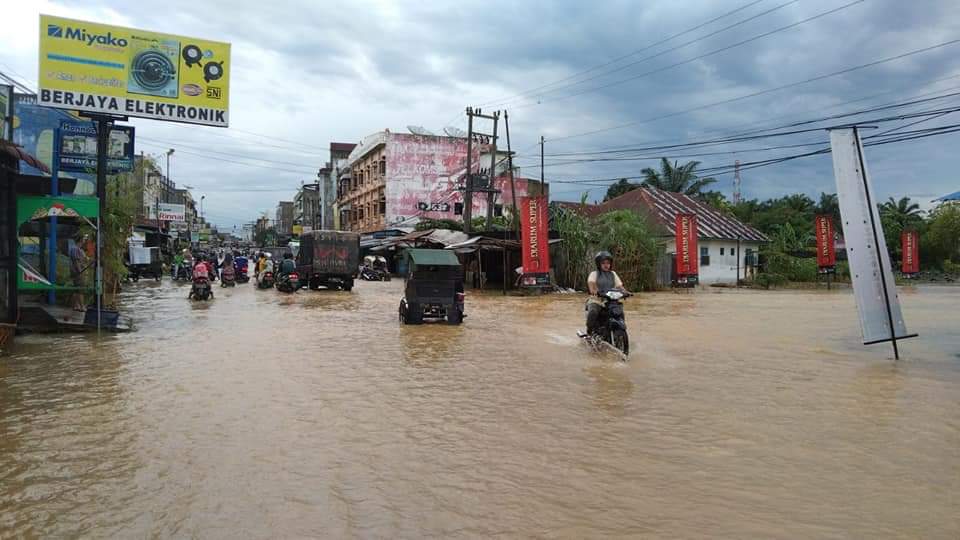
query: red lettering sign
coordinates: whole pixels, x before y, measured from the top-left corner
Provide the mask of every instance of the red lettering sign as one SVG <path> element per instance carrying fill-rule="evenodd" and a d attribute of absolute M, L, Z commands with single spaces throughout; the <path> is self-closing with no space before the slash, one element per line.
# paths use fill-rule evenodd
<path fill-rule="evenodd" d="M 548 236 L 548 208 L 546 195 L 536 197 L 524 197 L 520 200 L 522 256 L 522 270 L 524 274 L 537 273 L 548 273 L 550 268 Z"/>
<path fill-rule="evenodd" d="M 834 230 L 831 216 L 827 215 L 817 215 L 815 218 L 815 227 L 817 258 L 818 267 L 823 268 L 834 267 L 836 263 L 835 245 L 834 238 Z"/>
<path fill-rule="evenodd" d="M 675 224 L 676 226 L 675 231 L 677 262 L 677 274 L 680 276 L 694 276 L 698 275 L 699 257 L 697 242 L 697 224 L 696 215 L 692 214 L 677 214 Z"/>
<path fill-rule="evenodd" d="M 919 240 L 917 231 L 903 231 L 901 234 L 902 260 L 902 273 L 907 274 L 919 273 Z"/>

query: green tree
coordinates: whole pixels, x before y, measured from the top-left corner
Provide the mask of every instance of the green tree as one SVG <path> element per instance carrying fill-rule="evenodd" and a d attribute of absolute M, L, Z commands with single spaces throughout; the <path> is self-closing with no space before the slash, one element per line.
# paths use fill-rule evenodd
<path fill-rule="evenodd" d="M 734 206 L 726 197 L 722 192 L 712 190 L 700 193 L 699 198 L 716 209 L 729 214 L 733 214 Z"/>
<path fill-rule="evenodd" d="M 925 238 L 928 249 L 934 253 L 937 260 L 943 265 L 945 270 L 952 265 L 960 262 L 960 205 L 954 204 L 943 204 L 931 213 L 931 218 Z M 923 250 L 923 242 L 920 246 Z"/>
<path fill-rule="evenodd" d="M 910 197 L 903 197 L 898 200 L 891 197 L 887 201 L 879 205 L 879 210 L 884 231 L 885 241 L 889 252 L 894 259 L 898 259 L 901 255 L 901 243 L 900 238 L 903 231 L 912 229 L 921 230 L 924 224 L 923 213 L 918 204 L 912 203 Z"/>
<path fill-rule="evenodd" d="M 716 182 L 715 178 L 709 177 L 701 178 L 695 173 L 700 161 L 690 161 L 681 166 L 676 161 L 672 164 L 665 158 L 661 158 L 660 171 L 645 167 L 641 172 L 644 176 L 643 186 L 652 187 L 666 191 L 681 193 L 690 196 L 698 196 L 703 188 Z"/>
<path fill-rule="evenodd" d="M 839 208 L 839 204 L 837 194 L 833 193 L 828 194 L 828 193 L 821 192 L 819 200 L 816 205 L 815 210 L 816 214 L 827 215 L 831 217 L 835 228 L 839 228 L 841 225 L 841 220 Z"/>
<path fill-rule="evenodd" d="M 614 183 L 609 187 L 604 199 L 604 202 L 610 200 L 642 186 L 641 185 L 632 183 L 625 178 L 621 178 L 620 180 Z"/>

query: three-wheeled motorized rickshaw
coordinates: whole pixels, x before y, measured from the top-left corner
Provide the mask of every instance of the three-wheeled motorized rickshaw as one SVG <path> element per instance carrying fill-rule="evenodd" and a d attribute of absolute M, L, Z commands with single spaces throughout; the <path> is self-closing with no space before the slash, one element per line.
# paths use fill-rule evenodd
<path fill-rule="evenodd" d="M 455 253 L 447 250 L 427 249 L 410 249 L 405 253 L 408 260 L 408 273 L 405 285 L 405 295 L 399 305 L 399 319 L 404 324 L 420 324 L 426 319 L 444 319 L 450 324 L 460 324 L 465 316 L 464 307 L 463 269 Z"/>
<path fill-rule="evenodd" d="M 140 277 L 151 277 L 160 282 L 163 273 L 159 247 L 152 247 L 134 246 L 132 245 L 128 247 L 128 259 L 126 262 L 128 273 L 128 278 L 135 282 L 139 281 Z"/>

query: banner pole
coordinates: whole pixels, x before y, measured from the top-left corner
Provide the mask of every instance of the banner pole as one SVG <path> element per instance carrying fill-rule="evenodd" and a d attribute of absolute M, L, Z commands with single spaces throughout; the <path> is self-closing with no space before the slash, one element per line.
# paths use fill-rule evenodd
<path fill-rule="evenodd" d="M 890 337 L 895 356 L 895 360 L 899 360 L 899 354 L 889 295 L 883 264 L 881 248 L 886 249 L 885 243 L 881 244 L 878 235 L 875 221 L 873 217 L 873 204 L 866 175 L 866 171 L 858 128 L 854 125 L 853 129 L 854 141 L 856 145 L 858 161 L 868 209 L 870 210 L 869 214 L 874 243 L 876 250 L 884 298 L 890 333 Z"/>

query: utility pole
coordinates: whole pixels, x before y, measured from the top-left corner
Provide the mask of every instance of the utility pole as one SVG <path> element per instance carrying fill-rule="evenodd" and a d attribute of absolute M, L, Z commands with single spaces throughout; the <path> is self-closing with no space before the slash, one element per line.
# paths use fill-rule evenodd
<path fill-rule="evenodd" d="M 742 198 L 741 189 L 740 162 L 741 161 L 737 160 L 735 162 L 734 191 L 733 194 L 733 200 L 734 204 L 739 204 Z"/>
<path fill-rule="evenodd" d="M 473 208 L 473 192 L 488 192 L 488 203 L 486 219 L 488 229 L 492 225 L 493 203 L 495 195 L 498 191 L 493 187 L 492 182 L 495 175 L 496 161 L 496 148 L 497 126 L 500 114 L 498 110 L 491 115 L 483 114 L 482 110 L 468 107 L 466 111 L 468 118 L 467 153 L 467 165 L 464 198 L 464 210 L 463 214 L 464 232 L 469 234 L 472 230 Z M 490 141 L 488 147 L 491 152 L 491 168 L 488 172 L 487 185 L 478 187 L 478 181 L 481 175 L 472 173 L 472 161 L 473 140 L 476 135 L 486 138 Z M 489 120 L 493 122 L 493 129 L 492 134 L 473 131 L 473 121 L 475 117 Z"/>
<path fill-rule="evenodd" d="M 540 140 L 540 167 L 541 177 L 540 193 L 541 195 L 544 188 L 545 181 L 544 162 L 544 136 L 541 135 Z"/>
<path fill-rule="evenodd" d="M 510 185 L 512 201 L 512 217 L 517 233 L 517 240 L 520 241 L 520 223 L 519 216 L 517 212 L 517 203 L 515 185 L 514 171 L 512 161 L 512 152 L 510 135 L 508 117 L 507 111 L 504 111 L 504 117 L 507 145 L 508 157 L 507 155 L 510 180 Z"/>

